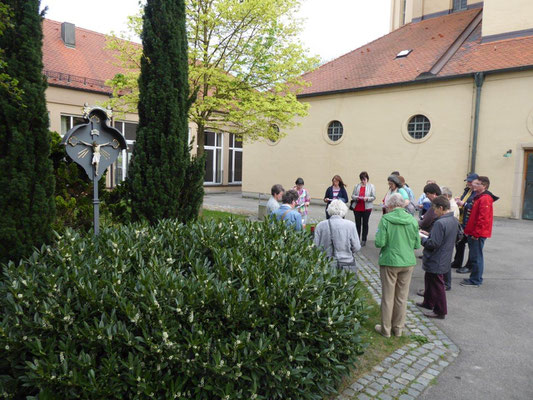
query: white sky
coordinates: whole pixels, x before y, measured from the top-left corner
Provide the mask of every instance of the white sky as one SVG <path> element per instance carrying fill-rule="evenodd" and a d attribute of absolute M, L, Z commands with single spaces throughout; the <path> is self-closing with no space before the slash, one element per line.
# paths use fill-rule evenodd
<path fill-rule="evenodd" d="M 390 0 L 302 0 L 301 16 L 305 18 L 305 27 L 301 37 L 304 46 L 310 49 L 310 55 L 317 55 L 324 61 L 329 61 L 359 47 L 388 33 L 390 16 Z M 41 9 L 48 5 L 47 18 L 61 22 L 70 22 L 80 27 L 103 33 L 118 32 L 126 30 L 127 16 L 135 14 L 140 7 L 139 0 L 41 0 Z"/>

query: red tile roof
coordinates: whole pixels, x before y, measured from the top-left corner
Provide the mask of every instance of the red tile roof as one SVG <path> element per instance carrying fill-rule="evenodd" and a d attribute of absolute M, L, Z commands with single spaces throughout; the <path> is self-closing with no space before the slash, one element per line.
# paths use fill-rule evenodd
<path fill-rule="evenodd" d="M 115 65 L 116 60 L 113 56 L 113 51 L 105 49 L 106 41 L 106 35 L 76 27 L 76 41 L 75 48 L 68 48 L 61 39 L 61 22 L 43 19 L 43 60 L 45 73 L 48 77 L 48 82 L 52 85 L 69 87 L 106 93 L 111 93 L 111 89 L 105 86 L 104 82 L 119 73 L 124 72 L 122 68 Z"/>
<path fill-rule="evenodd" d="M 323 94 L 328 92 L 345 91 L 397 83 L 414 82 L 420 74 L 430 71 L 440 58 L 446 55 L 452 45 L 469 26 L 482 11 L 482 9 L 472 9 L 408 24 L 370 43 L 325 64 L 303 77 L 312 85 L 304 88 L 301 95 Z M 533 65 L 533 37 L 520 38 L 481 44 L 481 24 L 479 24 L 437 74 L 436 77 L 454 76 L 483 71 Z M 413 50 L 408 56 L 403 58 L 395 58 L 401 50 Z"/>

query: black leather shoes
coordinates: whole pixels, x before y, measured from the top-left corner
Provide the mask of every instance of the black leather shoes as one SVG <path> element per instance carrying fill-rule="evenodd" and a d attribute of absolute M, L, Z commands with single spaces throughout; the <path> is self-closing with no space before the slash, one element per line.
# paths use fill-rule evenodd
<path fill-rule="evenodd" d="M 433 312 L 429 312 L 431 313 L 424 313 L 425 316 L 429 318 L 440 319 L 445 319 L 445 315 L 440 315 Z"/>
<path fill-rule="evenodd" d="M 418 302 L 414 304 L 416 304 L 416 306 L 430 310 L 432 310 L 432 308 L 425 306 L 422 302 Z"/>

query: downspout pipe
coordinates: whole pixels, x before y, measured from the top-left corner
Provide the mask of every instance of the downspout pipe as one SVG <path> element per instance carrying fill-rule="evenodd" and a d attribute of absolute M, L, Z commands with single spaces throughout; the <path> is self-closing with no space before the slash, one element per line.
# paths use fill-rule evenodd
<path fill-rule="evenodd" d="M 474 79 L 476 87 L 476 98 L 474 116 L 474 121 L 472 142 L 471 153 L 471 159 L 470 172 L 475 172 L 476 163 L 478 136 L 479 125 L 480 105 L 482 88 L 484 81 L 485 76 L 483 72 L 478 72 L 474 74 Z"/>

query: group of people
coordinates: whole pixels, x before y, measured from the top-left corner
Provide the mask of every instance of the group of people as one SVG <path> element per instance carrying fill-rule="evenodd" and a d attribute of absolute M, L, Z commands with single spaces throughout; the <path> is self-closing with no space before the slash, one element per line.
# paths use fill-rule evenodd
<path fill-rule="evenodd" d="M 466 188 L 461 196 L 454 198 L 451 190 L 446 187 L 440 187 L 433 181 L 427 181 L 422 193 L 417 202 L 412 191 L 398 172 L 394 171 L 388 178 L 388 190 L 382 201 L 383 216 L 380 220 L 374 243 L 380 249 L 379 262 L 382 286 L 381 323 L 374 328 L 385 337 L 392 335 L 401 336 L 404 328 L 407 300 L 412 272 L 416 263 L 415 250 L 423 246 L 422 267 L 425 272 L 424 288 L 416 292 L 424 299 L 416 305 L 427 310 L 424 314 L 430 318 L 444 319 L 447 314 L 446 291 L 451 289 L 451 270 L 456 267 L 458 273 L 470 273 L 469 278 L 462 280 L 461 285 L 467 287 L 478 287 L 482 284 L 484 267 L 483 248 L 486 239 L 491 236 L 493 217 L 493 204 L 498 198 L 489 191 L 490 181 L 488 177 L 470 173 L 465 180 Z M 355 254 L 367 241 L 368 223 L 376 196 L 374 185 L 370 184 L 368 172 L 364 171 L 359 174 L 360 182 L 356 184 L 349 200 L 344 182 L 338 174 L 333 177 L 331 186 L 327 189 L 323 200 L 326 204 L 326 219 L 315 226 L 314 243 L 324 250 L 339 269 L 356 271 Z M 267 206 L 269 213 L 300 230 L 306 225 L 310 200 L 309 193 L 303 186 L 303 179 L 298 178 L 293 189 L 284 192 L 280 184 L 272 187 L 272 196 Z M 355 224 L 344 218 L 349 209 L 354 212 Z M 468 262 L 462 266 L 467 244 L 469 249 Z M 276 203 L 281 199 L 283 205 Z M 455 257 L 452 261 L 455 248 Z"/>

